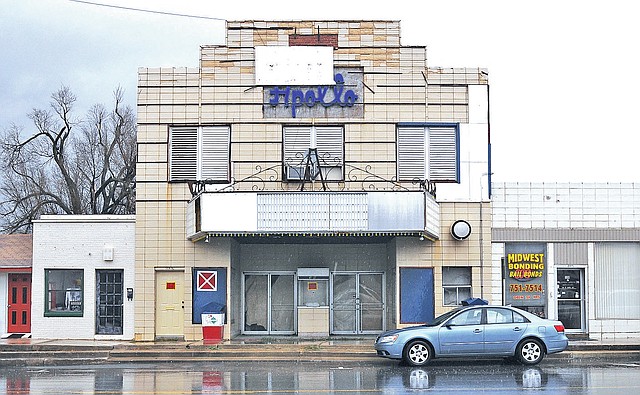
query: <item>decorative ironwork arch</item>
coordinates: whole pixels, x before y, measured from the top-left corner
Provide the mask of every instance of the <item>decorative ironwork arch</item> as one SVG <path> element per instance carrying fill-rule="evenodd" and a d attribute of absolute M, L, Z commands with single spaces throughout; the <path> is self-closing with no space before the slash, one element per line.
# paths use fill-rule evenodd
<path fill-rule="evenodd" d="M 300 191 L 304 190 L 306 184 L 319 180 L 322 184 L 322 189 L 326 191 L 344 191 L 348 188 L 355 190 L 354 185 L 360 183 L 359 190 L 370 191 L 381 190 L 408 191 L 412 190 L 394 177 L 388 179 L 372 172 L 372 165 L 361 167 L 345 163 L 338 158 L 332 157 L 327 153 L 319 156 L 316 149 L 311 149 L 305 154 L 298 152 L 293 158 L 287 158 L 284 162 L 304 169 L 300 179 Z M 254 173 L 239 180 L 232 177 L 229 184 L 223 186 L 215 192 L 223 192 L 234 191 L 241 185 L 251 184 L 251 191 L 265 191 L 268 183 L 280 186 L 280 190 L 291 190 L 284 187 L 296 181 L 285 180 L 285 169 L 283 164 L 279 163 L 265 168 L 256 164 Z M 189 186 L 192 198 L 206 191 L 206 185 L 220 185 L 219 181 L 208 180 L 190 181 Z M 436 183 L 426 179 L 416 179 L 411 181 L 411 183 L 436 198 Z M 337 171 L 344 172 L 340 180 L 332 181 L 331 173 Z"/>

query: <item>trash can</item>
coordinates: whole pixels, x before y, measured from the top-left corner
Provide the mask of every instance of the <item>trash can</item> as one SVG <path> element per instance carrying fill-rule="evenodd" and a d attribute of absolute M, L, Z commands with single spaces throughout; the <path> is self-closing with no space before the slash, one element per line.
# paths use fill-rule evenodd
<path fill-rule="evenodd" d="M 224 334 L 224 318 L 225 318 L 223 313 L 205 313 L 201 314 L 203 337 L 203 344 L 218 344 L 222 342 Z"/>

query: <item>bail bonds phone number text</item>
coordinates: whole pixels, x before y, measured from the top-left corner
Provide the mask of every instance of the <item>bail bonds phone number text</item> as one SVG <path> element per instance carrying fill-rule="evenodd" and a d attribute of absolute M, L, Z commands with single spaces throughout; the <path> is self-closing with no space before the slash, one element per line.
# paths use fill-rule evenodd
<path fill-rule="evenodd" d="M 541 284 L 510 284 L 509 287 L 509 291 L 513 293 L 518 292 L 543 292 L 543 285 Z"/>

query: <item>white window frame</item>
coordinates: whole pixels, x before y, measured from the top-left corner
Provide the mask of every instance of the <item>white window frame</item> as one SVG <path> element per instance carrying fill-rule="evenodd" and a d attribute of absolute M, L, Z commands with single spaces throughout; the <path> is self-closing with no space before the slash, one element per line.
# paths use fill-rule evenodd
<path fill-rule="evenodd" d="M 442 279 L 443 297 L 442 302 L 443 306 L 456 306 L 460 305 L 462 301 L 460 295 L 460 290 L 463 289 L 468 290 L 468 297 L 472 297 L 472 272 L 471 267 L 463 267 L 447 266 L 442 268 Z M 445 278 L 446 274 L 445 273 L 450 269 L 464 269 L 468 270 L 469 278 L 469 284 L 455 284 L 447 278 Z M 445 303 L 445 292 L 448 290 L 455 290 L 456 294 L 456 303 L 454 304 L 448 303 L 450 304 Z"/>
<path fill-rule="evenodd" d="M 637 320 L 640 313 L 640 301 L 638 301 L 638 285 L 637 280 L 640 275 L 640 268 L 638 264 L 640 257 L 640 247 L 639 243 L 619 242 L 600 242 L 594 244 L 594 292 L 595 318 L 599 320 Z"/>
<path fill-rule="evenodd" d="M 459 124 L 399 124 L 397 128 L 397 172 L 399 181 L 408 181 L 427 180 L 437 182 L 460 182 Z"/>
<path fill-rule="evenodd" d="M 188 181 L 210 181 L 214 183 L 229 183 L 231 178 L 230 149 L 230 126 L 208 126 L 174 127 L 170 129 L 169 138 L 169 181 L 173 182 Z"/>

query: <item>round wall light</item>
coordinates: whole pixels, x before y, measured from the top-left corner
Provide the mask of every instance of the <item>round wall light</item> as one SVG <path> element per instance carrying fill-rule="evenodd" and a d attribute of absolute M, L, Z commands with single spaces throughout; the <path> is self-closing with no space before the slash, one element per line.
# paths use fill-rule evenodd
<path fill-rule="evenodd" d="M 467 221 L 463 220 L 456 220 L 452 225 L 450 231 L 452 236 L 457 240 L 463 240 L 469 237 L 471 233 L 471 226 Z"/>

